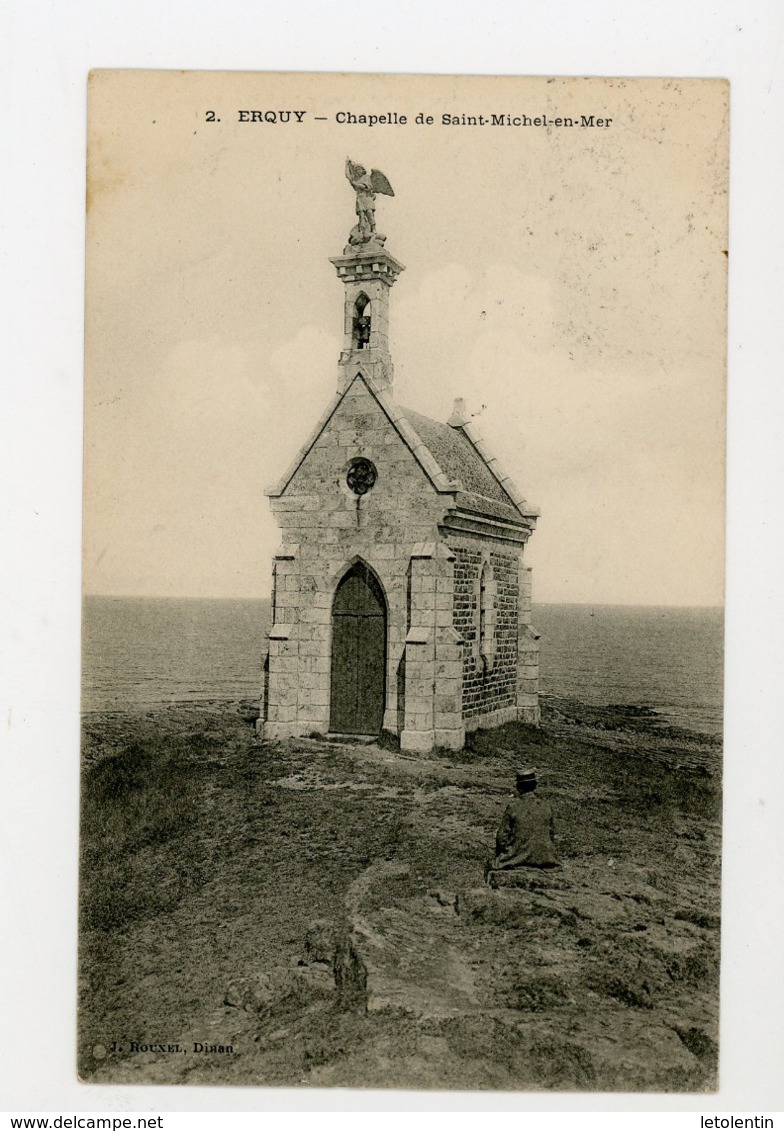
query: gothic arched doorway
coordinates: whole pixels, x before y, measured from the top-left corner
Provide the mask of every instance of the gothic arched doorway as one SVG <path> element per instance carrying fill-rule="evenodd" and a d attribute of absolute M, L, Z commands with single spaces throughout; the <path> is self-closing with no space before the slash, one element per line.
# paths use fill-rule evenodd
<path fill-rule="evenodd" d="M 360 560 L 345 574 L 337 587 L 332 608 L 332 639 L 330 729 L 333 733 L 360 734 L 377 734 L 381 731 L 385 704 L 387 615 L 385 598 L 379 582 L 369 567 Z"/>

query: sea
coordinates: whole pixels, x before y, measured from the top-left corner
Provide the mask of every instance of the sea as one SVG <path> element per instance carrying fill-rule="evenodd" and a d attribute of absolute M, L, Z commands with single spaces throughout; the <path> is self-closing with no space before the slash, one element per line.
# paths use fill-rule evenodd
<path fill-rule="evenodd" d="M 703 733 L 722 733 L 723 609 L 711 608 L 558 604 L 536 604 L 532 621 L 540 636 L 541 692 L 597 705 L 624 704 L 651 707 L 668 723 Z M 260 696 L 261 668 L 270 611 L 269 600 L 189 599 L 86 596 L 83 619 L 82 708 L 88 712 L 181 702 L 254 699 Z"/>

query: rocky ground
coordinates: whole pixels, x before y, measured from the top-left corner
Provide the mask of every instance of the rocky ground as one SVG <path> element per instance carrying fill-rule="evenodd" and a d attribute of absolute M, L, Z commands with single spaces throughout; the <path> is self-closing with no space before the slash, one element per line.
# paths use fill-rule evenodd
<path fill-rule="evenodd" d="M 716 1088 L 718 1013 L 720 848 L 720 751 L 717 740 L 665 727 L 646 708 L 599 708 L 548 698 L 541 729 L 515 725 L 477 734 L 461 754 L 405 755 L 395 748 L 302 739 L 261 745 L 254 736 L 252 704 L 212 704 L 87 715 L 84 728 L 81 942 L 80 1076 L 88 1081 L 529 1090 L 705 1091 Z M 525 888 L 492 890 L 483 883 L 483 868 L 520 762 L 537 765 L 542 789 L 557 810 L 561 872 L 532 876 Z"/>

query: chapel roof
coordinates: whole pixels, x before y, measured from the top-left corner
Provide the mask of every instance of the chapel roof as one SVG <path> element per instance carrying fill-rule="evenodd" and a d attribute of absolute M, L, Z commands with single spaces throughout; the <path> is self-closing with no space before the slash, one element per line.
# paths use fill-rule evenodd
<path fill-rule="evenodd" d="M 433 420 L 417 412 L 401 406 L 403 413 L 425 444 L 448 479 L 461 484 L 464 491 L 502 503 L 514 505 L 513 501 L 497 480 L 461 428 Z"/>

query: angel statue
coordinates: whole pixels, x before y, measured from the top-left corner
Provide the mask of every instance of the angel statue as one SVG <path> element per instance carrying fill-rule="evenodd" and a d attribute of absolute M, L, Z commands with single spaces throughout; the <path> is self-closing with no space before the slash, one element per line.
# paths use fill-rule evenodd
<path fill-rule="evenodd" d="M 354 246 L 366 244 L 373 240 L 383 244 L 386 237 L 376 233 L 375 214 L 375 197 L 378 192 L 393 197 L 394 192 L 386 176 L 375 168 L 368 174 L 365 168 L 346 158 L 346 176 L 356 194 L 356 212 L 358 220 L 349 237 L 349 244 Z"/>

